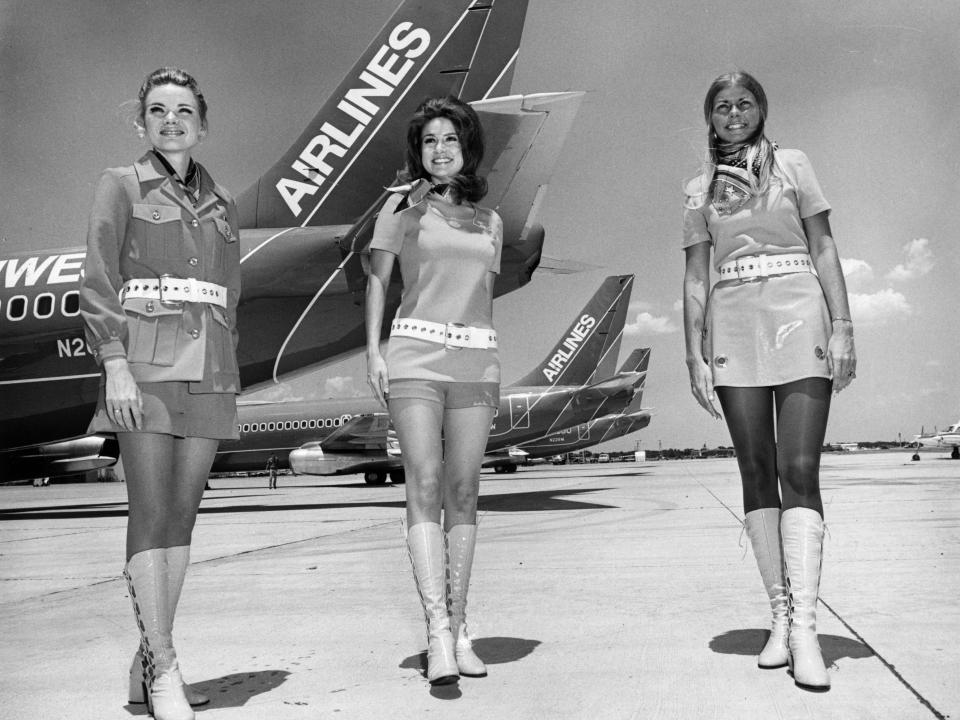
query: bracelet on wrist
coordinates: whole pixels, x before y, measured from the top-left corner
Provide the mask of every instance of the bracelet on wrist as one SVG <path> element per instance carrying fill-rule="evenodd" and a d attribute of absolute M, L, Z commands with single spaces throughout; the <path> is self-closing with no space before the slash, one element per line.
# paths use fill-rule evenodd
<path fill-rule="evenodd" d="M 850 323 L 852 324 L 852 320 L 850 318 L 842 317 L 838 317 L 832 317 L 831 320 L 832 322 L 836 322 L 838 321 Z"/>

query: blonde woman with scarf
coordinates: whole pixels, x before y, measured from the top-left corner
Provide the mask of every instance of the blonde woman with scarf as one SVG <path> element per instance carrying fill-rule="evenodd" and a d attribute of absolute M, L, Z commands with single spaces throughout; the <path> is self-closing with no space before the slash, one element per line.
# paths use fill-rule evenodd
<path fill-rule="evenodd" d="M 743 490 L 745 525 L 773 611 L 772 631 L 757 660 L 761 668 L 790 666 L 797 686 L 824 691 L 831 685 L 816 635 L 816 608 L 822 559 L 823 509 L 819 486 L 819 465 L 832 393 L 838 393 L 855 378 L 856 358 L 847 292 L 828 217 L 830 211 L 807 157 L 799 150 L 780 149 L 766 137 L 767 98 L 759 81 L 743 71 L 720 76 L 710 86 L 703 106 L 708 132 L 708 155 L 704 172 L 686 186 L 683 233 L 686 264 L 684 283 L 684 310 L 686 357 L 692 393 L 701 406 L 715 418 L 724 417 L 736 449 Z M 718 280 L 709 290 L 711 261 Z"/>

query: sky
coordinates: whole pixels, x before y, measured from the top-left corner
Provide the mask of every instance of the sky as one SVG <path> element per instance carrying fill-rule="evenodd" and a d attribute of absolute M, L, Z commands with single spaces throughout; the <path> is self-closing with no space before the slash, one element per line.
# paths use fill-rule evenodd
<path fill-rule="evenodd" d="M 540 219 L 546 230 L 545 254 L 590 266 L 574 276 L 537 272 L 527 286 L 495 302 L 505 386 L 539 362 L 606 275 L 632 273 L 636 278 L 621 358 L 640 345 L 653 348 L 644 402 L 655 413 L 649 428 L 603 447 L 617 449 L 730 445 L 726 426 L 701 410 L 690 394 L 684 359 L 681 305 L 683 262 L 680 240 L 683 182 L 698 173 L 707 133 L 700 109 L 709 83 L 722 72 L 745 69 L 762 82 L 769 100 L 768 135 L 780 145 L 805 151 L 833 208 L 831 220 L 848 284 L 859 359 L 857 380 L 834 401 L 827 436 L 828 442 L 904 439 L 960 419 L 960 393 L 956 370 L 960 349 L 960 259 L 955 211 L 960 181 L 960 3 L 925 0 L 730 0 L 722 4 L 600 0 L 590 6 L 575 0 L 530 0 L 512 92 L 584 91 L 586 95 L 557 165 Z M 287 149 L 392 12 L 399 0 L 174 1 L 0 0 L 0 251 L 81 246 L 94 186 L 102 168 L 130 163 L 144 150 L 131 125 L 130 103 L 145 74 L 163 64 L 179 64 L 198 77 L 210 107 L 210 135 L 196 154 L 220 182 L 238 194 Z M 366 394 L 363 356 L 332 365 L 295 383 L 258 392 L 257 397 L 315 397 Z"/>

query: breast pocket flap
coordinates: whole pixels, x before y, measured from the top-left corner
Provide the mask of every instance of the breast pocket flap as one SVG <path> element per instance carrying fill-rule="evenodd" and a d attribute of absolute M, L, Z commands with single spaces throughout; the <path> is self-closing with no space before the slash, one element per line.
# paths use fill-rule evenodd
<path fill-rule="evenodd" d="M 132 216 L 137 219 L 143 220 L 150 223 L 158 224 L 181 220 L 181 212 L 179 208 L 167 205 L 138 204 L 134 204 L 132 208 Z"/>

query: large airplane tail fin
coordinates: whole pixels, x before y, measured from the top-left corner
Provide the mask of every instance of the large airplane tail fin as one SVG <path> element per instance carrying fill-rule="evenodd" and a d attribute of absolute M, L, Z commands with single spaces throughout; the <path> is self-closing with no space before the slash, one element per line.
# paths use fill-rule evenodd
<path fill-rule="evenodd" d="M 513 385 L 521 387 L 537 387 L 563 385 L 583 385 L 591 383 L 598 377 L 598 369 L 616 363 L 634 275 L 608 276 L 591 299 L 578 314 L 561 339 L 539 365 Z"/>
<path fill-rule="evenodd" d="M 424 98 L 452 94 L 469 103 L 509 91 L 527 8 L 527 0 L 496 2 L 488 0 L 405 0 L 377 35 L 328 100 L 281 159 L 238 198 L 242 228 L 279 228 L 312 225 L 352 224 L 370 206 L 370 189 L 391 183 L 403 160 L 401 145 L 408 119 Z"/>

